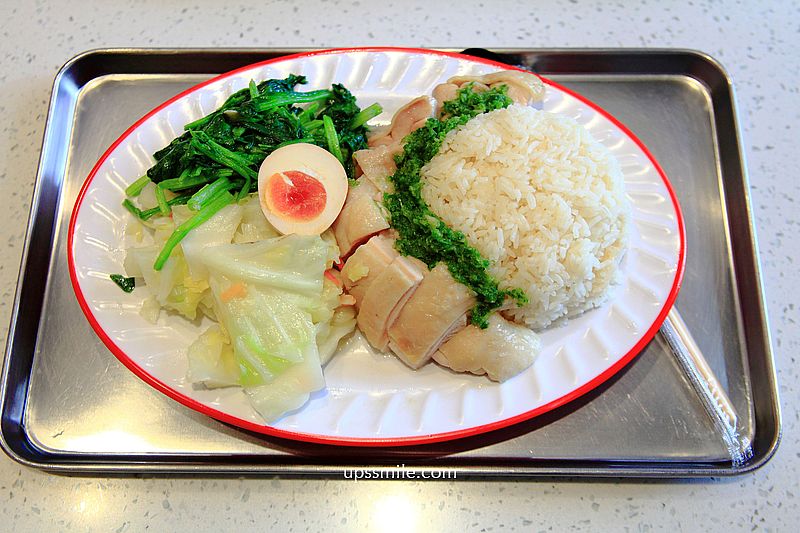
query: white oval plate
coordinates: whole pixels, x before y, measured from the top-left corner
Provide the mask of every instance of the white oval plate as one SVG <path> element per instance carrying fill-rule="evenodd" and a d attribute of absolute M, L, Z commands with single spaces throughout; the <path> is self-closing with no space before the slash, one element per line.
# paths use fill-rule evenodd
<path fill-rule="evenodd" d="M 677 296 L 684 265 L 684 235 L 680 209 L 666 176 L 646 148 L 625 127 L 594 104 L 548 80 L 544 109 L 573 117 L 614 153 L 623 168 L 627 193 L 633 205 L 633 237 L 624 265 L 625 278 L 607 304 L 542 334 L 543 350 L 533 367 L 500 385 L 478 376 L 455 374 L 432 363 L 414 372 L 393 356 L 374 352 L 358 333 L 346 342 L 325 369 L 327 389 L 314 395 L 305 407 L 269 426 L 256 414 L 241 389 L 199 390 L 186 380 L 186 349 L 207 324 L 196 326 L 179 317 L 164 314 L 157 325 L 148 324 L 138 313 L 141 302 L 149 295 L 147 287 L 126 295 L 107 277 L 123 271 L 123 231 L 131 217 L 121 205 L 125 188 L 153 164 L 152 154 L 182 132 L 183 125 L 216 109 L 233 91 L 246 87 L 250 79 L 282 78 L 291 73 L 306 75 L 310 83 L 301 90 L 326 88 L 336 81 L 348 86 L 363 106 L 378 101 L 385 110 L 374 122 L 387 123 L 396 108 L 420 94 L 430 94 L 435 85 L 455 75 L 480 75 L 510 67 L 489 61 L 454 54 L 415 49 L 370 48 L 323 51 L 270 60 L 219 76 L 184 92 L 156 108 L 127 130 L 105 153 L 89 175 L 77 199 L 70 226 L 68 251 L 71 277 L 79 303 L 94 329 L 117 358 L 144 381 L 190 408 L 241 428 L 291 439 L 347 445 L 386 446 L 428 443 L 479 434 L 525 420 L 561 405 L 593 389 L 625 366 L 655 334 Z"/>

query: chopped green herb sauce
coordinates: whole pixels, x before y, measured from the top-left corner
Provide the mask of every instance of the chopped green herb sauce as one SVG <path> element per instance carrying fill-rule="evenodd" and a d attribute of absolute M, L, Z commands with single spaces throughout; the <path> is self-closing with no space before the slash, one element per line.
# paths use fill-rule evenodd
<path fill-rule="evenodd" d="M 421 180 L 420 171 L 438 152 L 446 134 L 479 114 L 508 107 L 512 102 L 504 85 L 481 93 L 474 92 L 470 84 L 458 91 L 456 98 L 444 104 L 445 119 L 429 119 L 424 126 L 406 136 L 403 153 L 396 157 L 397 171 L 390 179 L 395 188 L 395 193 L 384 195 L 384 203 L 391 217 L 391 226 L 399 232 L 396 247 L 403 255 L 410 255 L 424 261 L 430 269 L 440 262 L 445 263 L 454 279 L 470 288 L 476 293 L 477 303 L 471 314 L 472 323 L 481 328 L 487 328 L 490 313 L 501 306 L 509 296 L 520 305 L 527 304 L 528 298 L 520 288 L 500 290 L 498 281 L 488 273 L 489 262 L 474 248 L 469 245 L 464 234 L 449 227 L 428 207 L 421 194 L 423 184 Z"/>

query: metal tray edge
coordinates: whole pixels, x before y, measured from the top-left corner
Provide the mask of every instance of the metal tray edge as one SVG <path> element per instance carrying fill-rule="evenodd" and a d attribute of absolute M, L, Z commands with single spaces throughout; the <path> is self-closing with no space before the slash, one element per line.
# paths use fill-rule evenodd
<path fill-rule="evenodd" d="M 754 263 L 755 285 L 760 297 L 757 302 L 760 315 L 759 319 L 765 336 L 763 347 L 765 354 L 766 371 L 769 376 L 770 396 L 773 400 L 774 420 L 776 431 L 766 450 L 751 463 L 742 469 L 742 473 L 755 471 L 763 466 L 775 455 L 782 439 L 782 413 L 775 361 L 774 357 L 772 336 L 769 324 L 769 315 L 765 300 L 765 293 L 758 235 L 752 205 L 750 178 L 745 152 L 742 148 L 744 144 L 743 133 L 739 124 L 740 115 L 737 103 L 735 87 L 730 77 L 726 77 L 729 82 L 730 103 L 733 120 L 734 135 L 737 141 L 742 178 L 742 185 L 745 190 L 744 199 L 746 207 L 747 221 L 751 234 L 751 240 L 748 244 Z M 711 61 L 725 74 L 725 70 L 719 62 L 708 56 Z"/>
<path fill-rule="evenodd" d="M 12 354 L 19 316 L 22 293 L 26 280 L 25 273 L 31 246 L 31 237 L 35 229 L 36 214 L 41 201 L 43 182 L 42 178 L 47 155 L 46 150 L 46 141 L 53 127 L 53 121 L 57 106 L 58 90 L 64 77 L 73 66 L 85 57 L 95 54 L 90 51 L 75 55 L 62 65 L 55 77 L 51 87 L 51 94 L 48 104 L 45 126 L 42 136 L 40 154 L 37 164 L 37 169 L 31 201 L 31 205 L 26 225 L 24 245 L 20 260 L 19 273 L 12 306 L 3 360 L 2 377 L 0 377 L 0 414 L 3 418 L 0 422 L 0 448 L 11 458 L 17 462 L 29 466 L 40 466 L 24 457 L 10 443 L 6 437 L 7 430 L 5 417 L 8 394 L 8 382 L 12 361 Z"/>
<path fill-rule="evenodd" d="M 33 459 L 11 445 L 6 437 L 5 415 L 13 340 L 17 330 L 21 292 L 25 282 L 25 267 L 29 257 L 30 237 L 34 229 L 35 213 L 41 199 L 41 181 L 46 154 L 44 148 L 56 107 L 57 91 L 64 76 L 83 62 L 98 55 L 118 54 L 123 55 L 174 55 L 186 53 L 261 54 L 286 54 L 307 51 L 311 48 L 298 47 L 265 49 L 252 47 L 217 48 L 179 47 L 175 48 L 133 48 L 121 47 L 91 49 L 75 55 L 62 66 L 54 79 L 36 177 L 30 212 L 26 228 L 26 238 L 20 262 L 20 271 L 13 304 L 0 385 L 0 412 L 4 417 L 0 433 L 0 446 L 8 456 L 20 464 L 56 473 L 172 473 L 247 474 L 267 475 L 276 474 L 298 474 L 298 465 L 275 466 L 243 465 L 233 466 L 197 463 L 178 465 L 166 461 L 148 464 L 80 463 L 66 462 L 55 465 Z M 749 244 L 755 259 L 755 282 L 761 297 L 758 302 L 760 318 L 765 335 L 766 364 L 770 379 L 771 396 L 774 400 L 776 432 L 767 448 L 752 461 L 740 468 L 708 467 L 679 469 L 680 463 L 673 468 L 661 468 L 648 464 L 647 472 L 609 467 L 576 468 L 572 467 L 518 471 L 514 474 L 530 477 L 575 476 L 584 477 L 652 477 L 664 480 L 691 477 L 725 477 L 747 473 L 762 467 L 774 456 L 781 439 L 781 417 L 776 374 L 767 311 L 763 296 L 763 278 L 749 190 L 749 176 L 742 147 L 742 138 L 733 84 L 729 74 L 720 61 L 701 50 L 661 48 L 549 48 L 545 49 L 497 48 L 487 54 L 527 54 L 540 52 L 549 54 L 572 53 L 653 55 L 668 54 L 689 56 L 707 63 L 727 82 L 744 187 L 746 191 L 744 198 L 747 208 L 747 219 L 752 238 Z M 492 467 L 478 467 L 466 465 L 451 467 L 466 476 L 484 476 L 497 477 L 509 474 Z M 342 473 L 353 466 L 311 467 L 314 472 L 306 474 L 312 476 L 328 476 Z M 408 465 L 409 470 L 421 470 L 432 467 L 427 465 Z M 709 87 L 703 79 L 687 73 L 687 75 Z M 464 49 L 432 47 L 439 50 L 460 51 Z M 369 467 L 374 470 L 384 471 L 386 467 Z M 477 49 L 466 49 L 467 53 Z"/>

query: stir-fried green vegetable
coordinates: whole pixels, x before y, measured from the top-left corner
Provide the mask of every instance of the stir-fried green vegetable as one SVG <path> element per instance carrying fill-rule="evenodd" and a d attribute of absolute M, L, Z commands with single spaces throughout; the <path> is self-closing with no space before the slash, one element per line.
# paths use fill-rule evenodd
<path fill-rule="evenodd" d="M 135 277 L 126 277 L 122 275 L 118 274 L 110 274 L 110 279 L 124 291 L 124 292 L 129 293 L 133 291 L 135 287 Z"/>
<path fill-rule="evenodd" d="M 406 136 L 403 153 L 397 157 L 397 171 L 390 179 L 396 188 L 394 193 L 385 195 L 384 202 L 391 216 L 391 226 L 401 234 L 395 243 L 401 254 L 413 256 L 423 261 L 431 268 L 440 262 L 444 262 L 455 280 L 469 287 L 476 293 L 477 303 L 472 312 L 472 323 L 482 328 L 488 327 L 488 315 L 503 304 L 508 296 L 522 305 L 528 301 L 521 289 L 501 290 L 497 280 L 488 273 L 489 262 L 474 248 L 469 245 L 464 234 L 447 226 L 428 206 L 421 195 L 422 187 L 420 171 L 438 152 L 447 133 L 481 113 L 509 106 L 513 102 L 506 94 L 507 88 L 503 86 L 476 94 L 469 85 L 459 91 L 455 99 L 444 104 L 445 119 L 429 119 L 424 126 Z"/>
<path fill-rule="evenodd" d="M 352 153 L 366 147 L 367 121 L 382 111 L 376 103 L 362 111 L 358 106 L 355 98 L 343 85 L 334 84 L 330 89 L 300 92 L 295 87 L 306 83 L 306 77 L 293 74 L 284 79 L 272 79 L 257 83 L 253 81 L 245 88 L 231 95 L 219 109 L 185 126 L 186 131 L 167 146 L 154 154 L 156 162 L 146 173 L 127 188 L 124 207 L 143 221 L 157 214 L 171 215 L 171 206 L 188 203 L 189 208 L 205 215 L 194 220 L 207 219 L 215 212 L 208 212 L 211 207 L 219 209 L 227 203 L 211 201 L 224 192 L 232 199 L 240 200 L 257 189 L 258 168 L 265 157 L 280 147 L 299 142 L 315 144 L 328 150 L 342 162 L 351 179 L 355 171 Z M 156 205 L 152 207 L 137 206 L 131 199 L 140 195 L 151 182 L 157 185 L 155 192 Z M 160 269 L 174 246 L 188 231 L 177 231 L 162 251 L 154 268 Z"/>
<path fill-rule="evenodd" d="M 123 206 L 135 216 L 141 220 L 145 221 L 162 212 L 159 206 L 144 210 L 139 209 L 130 199 L 125 199 L 123 202 Z M 192 195 L 188 194 L 177 196 L 167 201 L 168 206 L 184 205 L 191 199 Z"/>

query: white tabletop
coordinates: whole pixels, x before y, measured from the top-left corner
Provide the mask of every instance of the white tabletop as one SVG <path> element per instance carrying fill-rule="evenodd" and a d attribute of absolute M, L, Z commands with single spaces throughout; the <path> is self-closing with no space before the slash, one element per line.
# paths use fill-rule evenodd
<path fill-rule="evenodd" d="M 7 198 L 5 222 L 0 225 L 0 324 L 8 324 L 52 80 L 60 66 L 73 55 L 90 48 L 158 46 L 317 47 L 380 45 L 436 47 L 674 47 L 700 49 L 721 61 L 735 80 L 747 158 L 784 412 L 783 442 L 775 458 L 759 471 L 739 478 L 676 483 L 623 481 L 595 482 L 354 481 L 350 480 L 64 477 L 22 467 L 0 454 L 0 529 L 12 531 L 98 530 L 103 531 L 227 531 L 239 528 L 266 530 L 419 531 L 519 529 L 636 530 L 791 528 L 798 518 L 800 452 L 797 448 L 800 389 L 794 383 L 800 336 L 797 326 L 800 289 L 796 273 L 800 267 L 800 185 L 794 120 L 799 120 L 800 54 L 800 9 L 796 2 L 658 2 L 554 1 L 534 3 L 515 1 L 338 1 L 295 2 L 177 1 L 103 2 L 72 0 L 65 2 L 2 2 L 0 49 L 0 197 Z"/>

